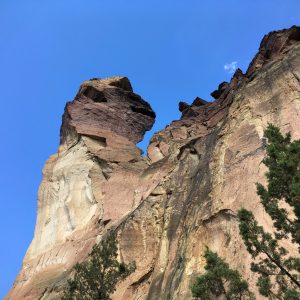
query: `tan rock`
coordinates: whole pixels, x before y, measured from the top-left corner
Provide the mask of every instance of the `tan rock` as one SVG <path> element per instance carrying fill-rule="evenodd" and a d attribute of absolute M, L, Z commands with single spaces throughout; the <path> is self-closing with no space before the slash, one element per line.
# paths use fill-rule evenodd
<path fill-rule="evenodd" d="M 265 154 L 263 132 L 268 122 L 274 123 L 285 132 L 291 131 L 294 138 L 300 138 L 300 45 L 297 33 L 299 29 L 271 33 L 262 44 L 261 53 L 266 49 L 271 52 L 262 60 L 256 57 L 246 74 L 236 73 L 230 83 L 223 83 L 215 93 L 216 102 L 187 106 L 181 120 L 174 122 L 153 137 L 148 148 L 147 159 L 141 158 L 139 150 L 135 145 L 153 121 L 152 109 L 142 102 L 138 104 L 139 109 L 129 111 L 132 91 L 127 81 L 120 78 L 103 81 L 89 81 L 83 84 L 75 101 L 67 106 L 63 121 L 61 145 L 59 152 L 47 161 L 39 192 L 37 224 L 33 241 L 25 257 L 21 272 L 6 299 L 59 299 L 70 270 L 75 263 L 86 258 L 93 244 L 101 239 L 107 229 L 114 230 L 118 233 L 119 259 L 127 263 L 134 260 L 137 266 L 136 271 L 118 285 L 112 299 L 154 299 L 191 299 L 190 284 L 197 274 L 202 273 L 205 263 L 202 255 L 206 245 L 217 252 L 232 266 L 238 269 L 256 291 L 254 274 L 249 269 L 251 259 L 240 237 L 236 215 L 238 209 L 244 207 L 253 211 L 260 223 L 272 231 L 272 223 L 262 208 L 256 193 L 255 182 L 264 182 L 265 168 L 261 162 Z M 103 93 L 115 97 L 117 92 L 129 96 L 129 103 L 122 103 L 121 108 L 129 113 L 125 118 L 117 111 L 111 125 L 107 119 L 101 121 L 99 115 L 110 115 L 120 101 L 112 99 L 112 106 L 100 101 Z M 88 123 L 94 109 L 96 117 Z M 131 118 L 132 131 L 126 118 Z"/>

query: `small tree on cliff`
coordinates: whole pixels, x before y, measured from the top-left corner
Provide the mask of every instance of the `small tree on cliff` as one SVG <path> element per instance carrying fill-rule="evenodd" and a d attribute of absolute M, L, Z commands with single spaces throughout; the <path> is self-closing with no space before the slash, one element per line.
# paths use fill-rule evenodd
<path fill-rule="evenodd" d="M 117 257 L 117 244 L 115 234 L 111 234 L 99 244 L 94 246 L 88 261 L 76 264 L 74 268 L 74 278 L 68 281 L 68 287 L 64 294 L 62 300 L 109 300 L 110 296 L 109 295 L 115 291 L 115 287 L 117 283 L 125 278 L 135 270 L 135 264 L 133 263 L 126 265 L 118 262 Z"/>
<path fill-rule="evenodd" d="M 203 300 L 210 300 L 222 296 L 227 300 L 250 300 L 255 299 L 253 294 L 249 290 L 248 282 L 244 281 L 238 271 L 231 269 L 227 263 L 215 253 L 206 248 L 204 256 L 206 260 L 206 264 L 205 268 L 206 272 L 202 275 L 196 278 L 195 282 L 192 286 L 192 293 L 195 298 Z"/>
<path fill-rule="evenodd" d="M 283 136 L 278 128 L 270 124 L 265 131 L 265 136 L 268 140 L 266 148 L 267 154 L 263 162 L 268 168 L 266 175 L 267 179 L 267 188 L 261 184 L 257 183 L 257 193 L 263 206 L 272 219 L 275 230 L 274 234 L 266 232 L 263 227 L 258 225 L 258 223 L 255 219 L 253 213 L 245 209 L 241 209 L 238 213 L 240 232 L 248 251 L 254 260 L 250 268 L 259 275 L 257 286 L 258 284 L 260 294 L 271 299 L 278 299 L 293 300 L 300 299 L 300 255 L 290 255 L 284 244 L 292 242 L 295 246 L 295 253 L 299 254 L 300 238 L 300 139 L 292 142 L 290 134 Z"/>

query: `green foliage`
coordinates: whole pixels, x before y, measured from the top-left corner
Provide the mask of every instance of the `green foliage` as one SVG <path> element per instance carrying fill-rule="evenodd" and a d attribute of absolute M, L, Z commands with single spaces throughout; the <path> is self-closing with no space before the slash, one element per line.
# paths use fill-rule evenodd
<path fill-rule="evenodd" d="M 274 226 L 278 230 L 278 234 L 277 238 L 285 237 L 289 234 L 291 234 L 294 243 L 300 244 L 300 139 L 292 142 L 290 132 L 285 136 L 283 136 L 278 128 L 270 124 L 269 125 L 265 132 L 265 135 L 268 140 L 267 151 L 267 155 L 263 161 L 264 164 L 268 167 L 268 171 L 266 174 L 268 184 L 266 189 L 263 185 L 257 183 L 257 192 L 266 211 L 271 217 L 274 222 Z M 292 219 L 287 209 L 279 206 L 283 202 L 288 204 L 294 213 L 294 217 Z"/>
<path fill-rule="evenodd" d="M 76 264 L 74 268 L 74 278 L 68 281 L 68 288 L 63 297 L 62 300 L 109 300 L 110 296 L 109 295 L 115 291 L 116 284 L 130 274 L 135 270 L 135 264 L 133 263 L 126 265 L 117 261 L 117 244 L 115 234 L 111 234 L 99 244 L 94 246 L 88 261 Z"/>
<path fill-rule="evenodd" d="M 287 300 L 300 299 L 300 283 L 299 279 L 300 271 L 300 258 L 291 256 L 284 245 L 288 240 L 293 242 L 299 253 L 300 239 L 300 139 L 292 142 L 290 134 L 283 136 L 278 128 L 269 124 L 265 132 L 265 136 L 268 141 L 266 149 L 266 156 L 263 162 L 268 168 L 266 175 L 267 179 L 267 188 L 257 182 L 257 193 L 263 206 L 272 219 L 275 230 L 274 234 L 266 232 L 263 227 L 258 224 L 252 212 L 245 209 L 239 210 L 238 215 L 240 232 L 248 251 L 254 260 L 250 268 L 259 275 L 257 283 L 260 294 L 271 299 L 282 299 Z"/>
<path fill-rule="evenodd" d="M 249 290 L 248 283 L 242 279 L 240 274 L 235 270 L 230 269 L 228 264 L 221 258 L 217 254 L 213 252 L 208 249 L 206 249 L 204 256 L 206 260 L 206 264 L 205 268 L 206 272 L 202 275 L 196 278 L 195 282 L 191 288 L 193 296 L 198 299 L 206 300 L 215 299 L 216 297 L 223 296 L 228 300 L 250 300 L 255 299 L 253 295 Z"/>

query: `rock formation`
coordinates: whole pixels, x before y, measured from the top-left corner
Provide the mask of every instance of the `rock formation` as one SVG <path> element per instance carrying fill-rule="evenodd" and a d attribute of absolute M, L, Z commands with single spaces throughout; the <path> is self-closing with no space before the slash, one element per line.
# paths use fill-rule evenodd
<path fill-rule="evenodd" d="M 180 107 L 183 116 L 152 137 L 145 159 L 141 157 L 141 152 L 135 145 L 151 127 L 156 116 L 147 102 L 134 93 L 127 78 L 123 77 L 90 80 L 83 83 L 73 102 L 66 104 L 61 130 L 61 142 L 58 152 L 49 158 L 43 170 L 43 179 L 39 190 L 37 220 L 34 238 L 26 254 L 21 271 L 6 299 L 60 299 L 61 292 L 73 265 L 86 259 L 91 248 L 109 229 L 117 232 L 119 248 L 119 259 L 127 263 L 134 260 L 137 266 L 136 271 L 118 285 L 112 299 L 191 299 L 190 281 L 203 270 L 204 260 L 202 255 L 206 245 L 220 254 L 232 267 L 237 268 L 255 289 L 255 279 L 249 268 L 250 258 L 239 235 L 236 212 L 242 206 L 253 211 L 260 223 L 270 229 L 271 222 L 264 212 L 256 195 L 255 182 L 263 182 L 265 169 L 261 162 L 264 155 L 263 131 L 268 122 L 274 123 L 285 132 L 291 131 L 293 138 L 300 138 L 300 27 L 293 27 L 287 30 L 272 32 L 264 37 L 259 50 L 245 74 L 238 69 L 229 83 L 224 82 L 212 94 L 216 101 L 210 103 L 198 97 L 191 105 L 181 102 Z"/>

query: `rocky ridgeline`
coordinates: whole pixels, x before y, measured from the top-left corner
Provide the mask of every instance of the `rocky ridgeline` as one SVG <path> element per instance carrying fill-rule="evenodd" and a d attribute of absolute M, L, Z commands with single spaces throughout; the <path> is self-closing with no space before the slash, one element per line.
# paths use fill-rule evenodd
<path fill-rule="evenodd" d="M 272 32 L 265 36 L 256 55 L 245 74 L 240 70 L 236 71 L 230 82 L 223 82 L 212 94 L 215 102 L 209 102 L 197 97 L 191 105 L 182 102 L 178 105 L 183 116 L 153 136 L 148 147 L 147 156 L 142 159 L 140 150 L 136 145 L 143 137 L 145 131 L 150 130 L 154 122 L 155 114 L 148 103 L 134 93 L 127 77 L 116 77 L 105 79 L 94 79 L 84 82 L 74 100 L 66 105 L 61 128 L 61 142 L 57 153 L 49 158 L 43 170 L 43 179 L 39 189 L 37 222 L 33 240 L 26 254 L 21 271 L 6 299 L 59 299 L 71 270 L 75 263 L 86 259 L 91 249 L 110 229 L 117 233 L 119 248 L 119 259 L 126 263 L 135 260 L 137 268 L 135 272 L 118 285 L 112 299 L 191 299 L 190 281 L 204 269 L 203 253 L 206 245 L 220 254 L 231 266 L 239 270 L 255 290 L 255 279 L 249 269 L 251 259 L 240 237 L 235 212 L 242 206 L 253 211 L 260 223 L 271 230 L 271 222 L 264 213 L 256 193 L 255 182 L 263 182 L 265 169 L 261 162 L 265 152 L 262 140 L 264 128 L 270 121 L 286 132 L 291 131 L 294 138 L 300 138 L 300 28 L 295 26 L 287 30 Z"/>

